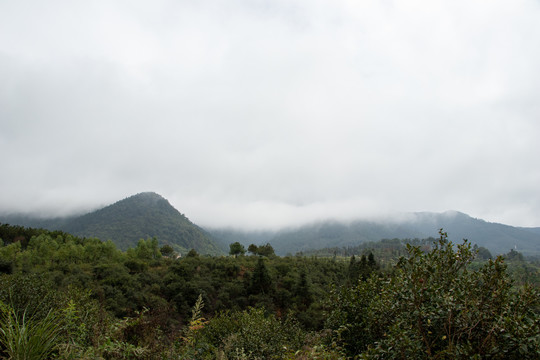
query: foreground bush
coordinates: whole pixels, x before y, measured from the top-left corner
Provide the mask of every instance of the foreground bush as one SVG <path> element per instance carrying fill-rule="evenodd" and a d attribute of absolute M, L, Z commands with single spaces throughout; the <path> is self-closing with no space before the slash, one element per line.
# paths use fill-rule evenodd
<path fill-rule="evenodd" d="M 390 276 L 382 279 L 375 277 L 360 283 L 351 289 L 341 289 L 333 294 L 332 307 L 326 324 L 336 331 L 336 338 L 344 347 L 349 355 L 373 359 L 449 359 L 463 358 L 516 359 L 538 359 L 540 352 L 540 298 L 537 290 L 528 287 L 514 288 L 507 274 L 502 258 L 488 261 L 477 271 L 470 270 L 469 266 L 475 255 L 468 242 L 455 246 L 450 242 L 442 231 L 440 239 L 432 251 L 424 253 L 418 247 L 408 246 L 409 257 L 401 259 Z"/>
<path fill-rule="evenodd" d="M 303 342 L 304 333 L 300 328 L 295 320 L 289 318 L 282 320 L 271 314 L 266 314 L 262 308 L 251 308 L 245 311 L 227 312 L 221 313 L 208 322 L 192 321 L 192 327 L 187 339 L 194 357 L 198 358 L 213 359 L 217 357 L 232 359 L 233 358 L 266 359 L 283 359 L 289 349 L 299 349 Z"/>

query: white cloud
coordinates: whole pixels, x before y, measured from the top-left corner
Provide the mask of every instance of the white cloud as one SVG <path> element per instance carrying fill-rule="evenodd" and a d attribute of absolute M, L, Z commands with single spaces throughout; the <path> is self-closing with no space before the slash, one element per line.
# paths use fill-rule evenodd
<path fill-rule="evenodd" d="M 243 226 L 278 226 L 327 216 L 349 218 L 388 211 L 459 210 L 487 220 L 534 226 L 540 213 L 539 171 L 534 167 L 540 108 L 536 99 L 540 82 L 538 37 L 540 5 L 536 2 L 432 1 L 227 1 L 163 2 L 126 2 L 23 1 L 0 4 L 0 151 L 5 157 L 0 185 L 0 210 L 36 210 L 54 213 L 98 206 L 141 191 L 156 190 L 197 223 Z"/>

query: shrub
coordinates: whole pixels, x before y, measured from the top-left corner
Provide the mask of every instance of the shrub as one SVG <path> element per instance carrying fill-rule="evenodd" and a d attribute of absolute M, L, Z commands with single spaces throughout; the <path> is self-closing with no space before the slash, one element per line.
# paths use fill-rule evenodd
<path fill-rule="evenodd" d="M 282 359 L 292 349 L 300 349 L 304 339 L 304 333 L 292 316 L 282 320 L 271 314 L 266 314 L 262 308 L 251 308 L 245 311 L 225 312 L 221 313 L 207 323 L 194 334 L 193 347 L 195 357 L 213 359 L 217 357 L 234 359 L 239 357 L 239 354 L 244 354 L 239 358 L 259 359 Z"/>
<path fill-rule="evenodd" d="M 538 292 L 530 287 L 514 288 L 506 272 L 506 268 L 502 258 L 490 260 L 477 271 L 470 270 L 469 266 L 475 255 L 467 241 L 455 247 L 441 229 L 441 237 L 431 252 L 425 253 L 418 247 L 408 246 L 409 257 L 401 259 L 390 276 L 382 279 L 374 277 L 352 288 L 334 292 L 333 296 L 334 308 L 330 313 L 327 324 L 336 331 L 336 339 L 341 342 L 351 356 L 357 355 L 363 358 L 400 359 L 404 358 L 427 359 L 482 358 L 506 359 L 517 358 L 537 358 L 540 351 L 540 317 L 538 311 L 540 300 Z"/>

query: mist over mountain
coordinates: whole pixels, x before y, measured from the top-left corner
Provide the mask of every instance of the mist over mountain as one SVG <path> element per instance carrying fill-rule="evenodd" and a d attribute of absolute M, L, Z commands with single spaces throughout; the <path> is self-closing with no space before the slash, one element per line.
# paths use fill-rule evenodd
<path fill-rule="evenodd" d="M 124 249 L 135 246 L 139 239 L 157 237 L 161 245 L 170 243 L 180 254 L 192 248 L 201 253 L 214 254 L 222 254 L 228 252 L 228 245 L 237 241 L 245 245 L 270 243 L 279 255 L 329 247 L 341 247 L 354 246 L 364 242 L 395 238 L 402 239 L 437 237 L 439 229 L 443 228 L 453 242 L 459 242 L 463 239 L 467 239 L 472 243 L 487 248 L 494 254 L 506 253 L 512 249 L 531 256 L 540 255 L 540 227 L 526 228 L 487 222 L 457 211 L 447 211 L 442 213 L 424 212 L 401 214 L 377 220 L 357 220 L 348 222 L 335 220 L 322 221 L 301 226 L 273 231 L 264 230 L 248 231 L 229 228 L 202 228 L 196 225 L 172 206 L 164 197 L 152 192 L 146 192 L 132 196 L 100 209 L 84 215 L 65 218 L 43 219 L 26 215 L 0 216 L 0 222 L 54 230 L 60 230 L 84 237 L 96 237 L 102 240 L 112 240 L 119 248 Z"/>
<path fill-rule="evenodd" d="M 269 242 L 274 248 L 277 254 L 283 255 L 289 253 L 293 254 L 300 251 L 312 250 L 327 247 L 341 247 L 354 246 L 364 242 L 395 238 L 402 239 L 437 237 L 439 229 L 443 228 L 453 242 L 461 242 L 464 238 L 474 244 L 485 247 L 495 254 L 502 254 L 514 249 L 526 255 L 540 255 L 540 228 L 522 228 L 501 224 L 487 222 L 456 211 L 448 211 L 443 213 L 423 212 L 406 214 L 395 219 L 378 220 L 358 220 L 349 222 L 331 221 L 323 221 L 289 229 L 274 232 L 273 235 L 267 234 L 263 242 Z M 257 233 L 248 232 L 238 230 L 236 236 L 237 240 L 245 245 L 249 245 L 249 241 L 256 243 Z M 219 241 L 220 231 L 213 229 L 207 229 Z M 230 229 L 226 234 L 229 239 L 236 238 Z"/>
<path fill-rule="evenodd" d="M 184 215 L 177 210 L 163 197 L 153 192 L 146 192 L 132 196 L 100 209 L 84 215 L 65 218 L 41 219 L 22 215 L 0 217 L 1 222 L 34 227 L 39 227 L 52 230 L 61 230 L 82 237 L 94 237 L 104 240 L 112 240 L 120 249 L 125 250 L 136 245 L 138 240 L 156 237 L 161 245 L 168 244 L 180 253 L 184 253 L 191 249 L 207 254 L 219 254 L 223 252 L 204 230 L 194 224 Z"/>

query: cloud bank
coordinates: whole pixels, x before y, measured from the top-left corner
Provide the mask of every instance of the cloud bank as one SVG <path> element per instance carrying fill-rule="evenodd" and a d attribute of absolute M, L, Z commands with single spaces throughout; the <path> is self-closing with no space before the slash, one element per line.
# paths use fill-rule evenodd
<path fill-rule="evenodd" d="M 0 151 L 3 160 L 0 181 L 0 212 L 29 211 L 52 215 L 88 210 L 142 191 L 157 191 L 195 222 L 205 226 L 276 227 L 325 218 L 351 218 L 397 211 L 440 211 L 455 209 L 486 220 L 526 226 L 540 226 L 540 169 L 534 161 L 540 151 L 538 143 L 540 106 L 540 45 L 540 3 L 533 1 L 404 1 L 219 1 L 162 1 L 91 1 L 21 1 L 0 3 Z"/>

